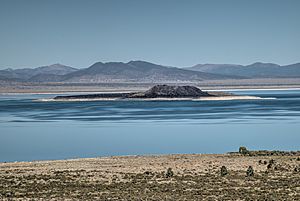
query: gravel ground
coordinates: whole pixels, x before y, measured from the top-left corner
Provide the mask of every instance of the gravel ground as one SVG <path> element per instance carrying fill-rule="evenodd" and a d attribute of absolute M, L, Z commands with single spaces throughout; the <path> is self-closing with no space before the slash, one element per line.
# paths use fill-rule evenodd
<path fill-rule="evenodd" d="M 300 159 L 298 155 L 288 156 L 245 156 L 238 154 L 194 154 L 191 155 L 132 156 L 108 157 L 52 161 L 0 163 L 0 200 L 6 200 L 300 200 Z M 247 170 L 251 165 L 254 170 L 254 176 L 247 176 Z M 220 171 L 222 166 L 226 166 L 227 174 L 222 177 Z"/>

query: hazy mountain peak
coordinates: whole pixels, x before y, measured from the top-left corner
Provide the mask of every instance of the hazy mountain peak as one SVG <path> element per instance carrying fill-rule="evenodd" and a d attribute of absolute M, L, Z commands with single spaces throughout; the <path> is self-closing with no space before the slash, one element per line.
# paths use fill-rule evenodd
<path fill-rule="evenodd" d="M 212 73 L 226 75 L 232 75 L 245 77 L 250 78 L 287 78 L 300 77 L 300 64 L 294 64 L 285 66 L 281 66 L 277 64 L 271 63 L 255 62 L 255 63 L 248 65 L 243 66 L 243 65 L 220 64 L 199 64 L 195 66 L 186 69 L 203 72 Z"/>
<path fill-rule="evenodd" d="M 148 63 L 149 65 L 150 62 L 145 61 L 141 60 L 132 60 L 128 62 L 128 64 L 137 63 Z M 151 64 L 152 64 L 153 63 L 151 63 Z"/>
<path fill-rule="evenodd" d="M 66 66 L 59 63 L 54 63 L 56 64 L 52 64 L 47 67 L 64 67 Z"/>
<path fill-rule="evenodd" d="M 262 62 L 256 62 L 247 66 L 254 66 L 261 67 L 264 66 L 262 67 L 280 66 L 280 65 L 272 63 Z"/>
<path fill-rule="evenodd" d="M 105 63 L 98 61 L 100 62 L 96 62 L 93 64 L 91 66 L 104 64 Z"/>
<path fill-rule="evenodd" d="M 217 66 L 225 66 L 223 67 L 228 66 L 240 66 L 242 65 L 234 64 L 218 64 L 210 63 L 207 63 L 203 64 L 197 64 L 192 67 L 194 67 L 198 66 L 199 67 L 205 67 L 212 66 L 210 67 Z"/>
<path fill-rule="evenodd" d="M 11 68 L 7 68 L 3 70 L 6 71 L 12 72 L 14 70 Z"/>
<path fill-rule="evenodd" d="M 111 65 L 116 64 L 117 65 L 122 64 L 126 64 L 122 62 L 107 62 L 103 64 Z"/>
<path fill-rule="evenodd" d="M 47 69 L 45 68 L 51 69 L 55 69 L 53 68 L 58 69 L 63 69 L 70 68 L 75 69 L 75 68 L 61 64 L 57 63 L 53 64 L 46 66 L 42 66 L 35 69 L 44 69 L 42 68 Z"/>
<path fill-rule="evenodd" d="M 162 65 L 149 62 L 140 60 L 134 60 L 136 61 L 131 61 L 126 64 L 132 65 L 137 67 L 152 68 L 164 67 L 164 68 L 169 66 L 166 66 Z"/>
<path fill-rule="evenodd" d="M 39 82 L 100 82 L 174 82 L 207 80 L 220 79 L 263 78 L 289 78 L 300 77 L 300 63 L 293 64 L 282 66 L 272 63 L 255 62 L 255 63 L 249 65 L 223 64 L 199 64 L 189 68 L 181 68 L 165 66 L 140 60 L 133 60 L 126 63 L 122 62 L 97 62 L 87 68 L 77 69 L 57 63 L 51 65 L 34 68 L 12 69 L 0 70 L 0 80 L 36 81 Z"/>

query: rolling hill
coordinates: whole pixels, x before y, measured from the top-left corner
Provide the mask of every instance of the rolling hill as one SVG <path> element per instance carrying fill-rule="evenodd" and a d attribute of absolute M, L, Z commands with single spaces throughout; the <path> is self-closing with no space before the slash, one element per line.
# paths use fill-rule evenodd
<path fill-rule="evenodd" d="M 239 76 L 250 78 L 299 78 L 300 76 L 300 63 L 293 64 L 289 65 L 281 66 L 277 64 L 271 63 L 265 63 L 257 62 L 250 65 L 244 65 L 246 66 L 241 65 L 229 64 L 199 64 L 192 67 L 187 68 L 185 69 L 196 71 L 211 73 L 216 73 L 224 75 Z"/>
<path fill-rule="evenodd" d="M 0 70 L 0 79 L 4 80 L 25 81 L 33 81 L 40 80 L 44 79 L 49 80 L 50 77 L 63 75 L 76 71 L 77 69 L 67 66 L 59 64 L 52 64 L 54 65 L 45 66 L 34 68 L 28 68 L 16 69 L 14 70 L 10 68 L 4 70 Z"/>
<path fill-rule="evenodd" d="M 127 63 L 119 62 L 110 62 L 106 63 L 98 62 L 94 64 L 88 68 L 77 71 L 63 76 L 62 80 L 66 82 L 156 82 L 195 81 L 213 79 L 227 79 L 236 78 L 236 76 L 226 76 L 210 73 L 196 72 L 184 69 L 173 67 L 168 67 L 155 64 L 143 61 L 131 61 Z"/>
<path fill-rule="evenodd" d="M 0 70 L 0 81 L 11 82 L 11 81 L 20 82 L 54 82 L 77 83 L 106 83 L 129 82 L 159 83 L 168 82 L 193 82 L 209 80 L 242 79 L 271 78 L 300 78 L 300 63 L 283 66 L 271 63 L 262 63 L 258 62 L 250 65 L 222 64 L 199 64 L 192 67 L 185 68 L 181 68 L 165 66 L 143 61 L 131 61 L 126 63 L 122 62 L 98 62 L 86 68 L 78 69 L 59 64 L 55 64 L 36 68 L 10 69 Z"/>

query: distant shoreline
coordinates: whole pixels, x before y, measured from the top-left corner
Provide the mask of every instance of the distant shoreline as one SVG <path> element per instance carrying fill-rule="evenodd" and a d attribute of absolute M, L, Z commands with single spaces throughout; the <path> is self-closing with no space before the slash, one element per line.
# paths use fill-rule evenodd
<path fill-rule="evenodd" d="M 255 96 L 236 96 L 232 95 L 234 96 L 227 96 L 211 97 L 191 98 L 157 98 L 137 99 L 130 99 L 110 98 L 87 98 L 67 99 L 60 99 L 56 100 L 52 98 L 46 99 L 39 99 L 36 101 L 47 102 L 84 102 L 89 101 L 87 102 L 94 101 L 217 101 L 236 100 L 263 100 L 267 99 L 268 100 L 273 99 L 277 99 L 272 97 L 267 98 L 263 98 Z"/>
<path fill-rule="evenodd" d="M 144 87 L 125 87 L 121 89 L 115 88 L 117 89 L 115 89 L 108 87 L 99 87 L 98 89 L 94 87 L 89 88 L 89 87 L 85 88 L 79 87 L 77 88 L 67 89 L 64 87 L 59 88 L 55 89 L 18 89 L 4 88 L 0 86 L 0 95 L 14 95 L 23 94 L 58 94 L 77 94 L 88 93 L 92 94 L 97 93 L 113 93 L 132 92 L 141 91 L 148 88 Z M 223 86 L 203 87 L 199 87 L 205 91 L 241 91 L 264 90 L 300 90 L 300 85 L 298 86 L 289 86 L 284 85 L 280 86 L 227 86 Z"/>

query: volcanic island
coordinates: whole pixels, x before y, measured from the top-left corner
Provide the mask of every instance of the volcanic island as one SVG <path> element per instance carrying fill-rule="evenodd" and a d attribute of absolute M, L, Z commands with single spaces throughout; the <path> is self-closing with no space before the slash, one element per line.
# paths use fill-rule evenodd
<path fill-rule="evenodd" d="M 88 94 L 74 95 L 62 95 L 54 97 L 52 100 L 57 101 L 84 101 L 107 100 L 225 100 L 246 99 L 260 99 L 259 97 L 253 96 L 247 96 L 237 95 L 230 93 L 218 91 L 213 91 L 207 92 L 200 89 L 194 86 L 183 86 L 161 85 L 156 85 L 148 90 L 140 92 L 103 93 Z"/>

